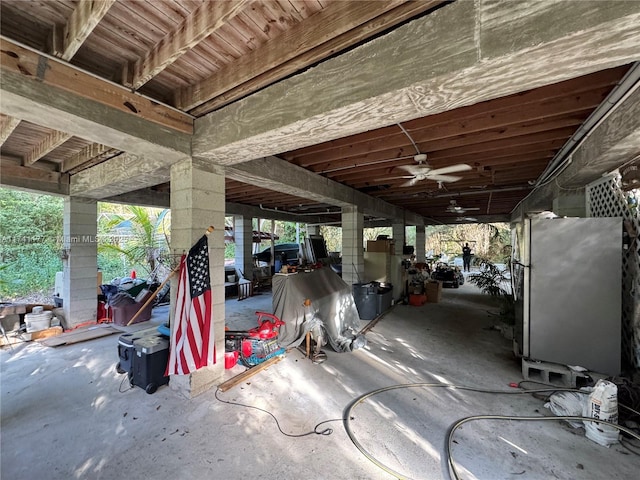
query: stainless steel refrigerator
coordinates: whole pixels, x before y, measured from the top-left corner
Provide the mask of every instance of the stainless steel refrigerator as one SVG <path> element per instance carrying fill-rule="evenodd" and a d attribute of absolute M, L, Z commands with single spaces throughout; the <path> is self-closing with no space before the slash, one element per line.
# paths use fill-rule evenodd
<path fill-rule="evenodd" d="M 622 218 L 555 218 L 551 219 L 527 219 L 514 240 L 514 274 L 517 310 L 516 333 L 522 355 L 529 359 L 583 367 L 591 371 L 612 375 L 620 374 L 621 353 Z"/>

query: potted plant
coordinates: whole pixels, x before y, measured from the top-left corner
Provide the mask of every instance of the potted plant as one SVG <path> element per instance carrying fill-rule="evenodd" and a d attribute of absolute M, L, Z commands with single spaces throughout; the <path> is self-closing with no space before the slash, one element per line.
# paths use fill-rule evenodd
<path fill-rule="evenodd" d="M 507 268 L 501 268 L 488 259 L 484 258 L 476 258 L 476 265 L 479 265 L 479 272 L 468 275 L 468 281 L 476 286 L 484 293 L 496 298 L 499 304 L 500 308 L 498 315 L 503 325 L 501 329 L 505 337 L 512 339 L 515 322 L 515 302 L 511 287 L 510 278 L 509 259 L 507 259 Z"/>

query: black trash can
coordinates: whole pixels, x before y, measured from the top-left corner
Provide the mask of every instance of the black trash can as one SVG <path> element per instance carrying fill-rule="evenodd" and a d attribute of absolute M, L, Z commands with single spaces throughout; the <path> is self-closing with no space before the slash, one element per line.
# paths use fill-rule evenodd
<path fill-rule="evenodd" d="M 378 287 L 376 297 L 376 314 L 379 315 L 391 308 L 393 293 L 393 286 L 388 283 L 381 283 Z"/>
<path fill-rule="evenodd" d="M 377 315 L 377 293 L 378 287 L 375 281 L 367 284 L 361 283 L 353 284 L 353 296 L 360 319 L 365 320 L 373 320 Z"/>

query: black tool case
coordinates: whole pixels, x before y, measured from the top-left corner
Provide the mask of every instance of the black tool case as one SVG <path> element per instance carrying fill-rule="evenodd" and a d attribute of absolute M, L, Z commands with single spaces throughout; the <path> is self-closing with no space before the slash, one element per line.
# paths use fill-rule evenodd
<path fill-rule="evenodd" d="M 147 393 L 151 394 L 155 392 L 159 386 L 169 383 L 169 377 L 165 375 L 169 354 L 169 342 L 167 338 L 161 335 L 151 335 L 142 337 L 134 341 L 135 354 L 133 360 L 132 376 L 130 380 L 132 384 L 144 389 Z"/>

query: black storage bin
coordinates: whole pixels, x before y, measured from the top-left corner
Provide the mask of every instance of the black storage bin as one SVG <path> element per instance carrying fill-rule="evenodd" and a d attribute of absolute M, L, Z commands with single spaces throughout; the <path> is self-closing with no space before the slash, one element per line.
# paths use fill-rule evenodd
<path fill-rule="evenodd" d="M 376 296 L 376 312 L 378 316 L 391 308 L 393 293 L 393 287 L 389 284 L 381 284 L 378 289 Z"/>
<path fill-rule="evenodd" d="M 373 320 L 377 315 L 377 293 L 378 287 L 375 281 L 367 284 L 357 283 L 359 284 L 353 284 L 353 295 L 355 303 L 360 319 L 365 320 Z"/>
<path fill-rule="evenodd" d="M 132 384 L 144 389 L 147 393 L 151 394 L 155 392 L 159 386 L 169 383 L 169 377 L 165 375 L 169 354 L 169 342 L 167 338 L 161 335 L 148 335 L 134 341 L 135 353 L 133 360 L 133 373 L 131 381 Z"/>
<path fill-rule="evenodd" d="M 129 333 L 120 335 L 118 342 L 118 353 L 119 361 L 116 367 L 117 373 L 126 373 L 133 374 L 133 358 L 135 354 L 135 350 L 134 341 L 140 338 L 140 334 Z"/>

